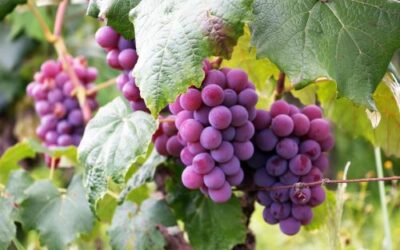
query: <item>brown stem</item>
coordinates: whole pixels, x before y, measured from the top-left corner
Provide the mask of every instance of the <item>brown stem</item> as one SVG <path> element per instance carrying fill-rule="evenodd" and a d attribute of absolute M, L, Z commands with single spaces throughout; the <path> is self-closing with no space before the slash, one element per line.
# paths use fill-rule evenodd
<path fill-rule="evenodd" d="M 94 87 L 86 91 L 86 95 L 91 95 L 101 90 L 111 86 L 115 85 L 116 81 L 116 78 L 112 78 L 114 79 L 110 79 L 102 83 L 98 84 Z"/>
<path fill-rule="evenodd" d="M 170 123 L 174 123 L 175 121 L 175 117 L 171 117 L 171 116 L 167 118 L 159 118 L 159 122 L 162 123 L 166 122 Z"/>
<path fill-rule="evenodd" d="M 57 11 L 55 22 L 54 30 L 54 34 L 56 37 L 60 37 L 64 19 L 65 14 L 68 4 L 68 0 L 63 0 L 59 5 Z"/>
<path fill-rule="evenodd" d="M 284 91 L 285 83 L 285 74 L 284 72 L 280 72 L 279 75 L 277 82 L 275 97 L 276 100 L 281 98 Z"/>
<path fill-rule="evenodd" d="M 300 189 L 305 187 L 309 187 L 318 185 L 329 184 L 351 183 L 363 183 L 368 182 L 389 181 L 395 181 L 400 180 L 400 176 L 390 176 L 392 177 L 374 178 L 361 178 L 357 179 L 339 180 L 331 180 L 328 178 L 323 179 L 319 181 L 307 183 L 300 182 L 290 185 L 286 185 L 270 187 L 263 187 L 257 188 L 254 190 L 258 190 L 271 191 L 283 189 L 296 188 Z M 247 191 L 251 191 L 249 190 L 244 190 Z"/>
<path fill-rule="evenodd" d="M 219 69 L 222 63 L 223 59 L 222 57 L 217 57 L 216 59 L 210 62 L 212 68 L 215 69 Z"/>

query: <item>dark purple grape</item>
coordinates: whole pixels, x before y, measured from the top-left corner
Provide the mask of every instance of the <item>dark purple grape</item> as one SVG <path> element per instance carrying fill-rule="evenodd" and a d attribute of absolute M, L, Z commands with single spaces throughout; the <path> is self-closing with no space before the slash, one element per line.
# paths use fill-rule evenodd
<path fill-rule="evenodd" d="M 222 130 L 228 128 L 232 121 L 232 114 L 230 110 L 227 107 L 223 106 L 219 106 L 212 108 L 209 114 L 209 122 L 214 128 Z"/>
<path fill-rule="evenodd" d="M 193 160 L 194 156 L 189 150 L 188 147 L 184 147 L 181 152 L 180 154 L 180 158 L 183 164 L 185 164 L 187 166 L 192 165 Z"/>
<path fill-rule="evenodd" d="M 307 106 L 302 109 L 302 113 L 306 115 L 309 119 L 310 120 L 319 119 L 317 118 L 322 118 L 322 111 L 319 106 L 314 105 L 310 105 L 308 106 Z"/>
<path fill-rule="evenodd" d="M 247 108 L 251 108 L 255 106 L 257 104 L 258 100 L 258 96 L 256 92 L 252 89 L 244 89 L 238 96 L 238 103 L 243 106 Z"/>
<path fill-rule="evenodd" d="M 250 140 L 253 136 L 255 132 L 254 125 L 249 121 L 248 121 L 243 125 L 241 126 L 236 129 L 235 141 L 240 142 L 245 142 Z"/>
<path fill-rule="evenodd" d="M 239 171 L 233 175 L 229 175 L 226 177 L 229 184 L 233 186 L 237 186 L 241 184 L 243 182 L 244 178 L 244 173 L 242 169 L 239 169 Z"/>
<path fill-rule="evenodd" d="M 164 135 L 160 135 L 162 136 L 157 137 L 154 144 L 155 144 L 155 147 L 158 153 L 165 156 L 168 156 L 167 145 L 168 140 L 168 136 Z"/>
<path fill-rule="evenodd" d="M 279 101 L 274 102 L 271 106 L 270 112 L 272 117 L 274 118 L 278 116 L 279 115 L 289 115 L 290 111 L 290 106 L 286 102 L 282 100 L 277 100 Z"/>
<path fill-rule="evenodd" d="M 231 89 L 225 89 L 224 92 L 224 98 L 223 105 L 225 105 L 227 107 L 231 107 L 236 104 L 237 104 L 238 97 L 235 91 Z"/>
<path fill-rule="evenodd" d="M 231 69 L 227 74 L 226 78 L 227 78 L 228 87 L 234 90 L 238 93 L 240 93 L 244 88 L 245 90 L 248 81 L 248 77 L 246 73 L 243 71 L 239 69 Z"/>
<path fill-rule="evenodd" d="M 193 115 L 195 119 L 203 124 L 203 125 L 208 126 L 209 124 L 209 115 L 211 108 L 207 106 L 202 106 L 202 107 L 194 111 Z"/>
<path fill-rule="evenodd" d="M 268 192 L 266 191 L 258 191 L 257 194 L 257 198 L 258 202 L 264 206 L 268 207 L 269 206 L 271 205 L 273 201 L 270 196 Z"/>
<path fill-rule="evenodd" d="M 205 153 L 199 153 L 201 154 L 197 154 L 193 159 L 193 170 L 200 174 L 206 174 L 210 172 L 214 167 L 215 166 L 215 162 L 210 155 L 211 154 Z"/>
<path fill-rule="evenodd" d="M 212 69 L 207 72 L 207 75 L 203 82 L 205 87 L 206 86 L 211 84 L 215 84 L 218 85 L 222 88 L 224 88 L 226 84 L 226 80 L 225 76 L 221 71 Z"/>
<path fill-rule="evenodd" d="M 287 172 L 280 176 L 279 179 L 280 182 L 285 185 L 291 185 L 296 183 L 299 182 L 300 178 L 299 176 L 294 174 L 290 171 L 287 171 Z"/>
<path fill-rule="evenodd" d="M 179 129 L 179 133 L 184 141 L 189 142 L 197 142 L 200 138 L 201 133 L 202 135 L 203 127 L 200 122 L 197 121 L 193 119 L 188 119 L 182 123 Z"/>
<path fill-rule="evenodd" d="M 308 118 L 308 117 L 303 114 L 294 114 L 292 117 L 294 125 L 294 129 L 293 134 L 297 136 L 302 136 L 307 134 L 309 130 L 310 126 L 310 122 Z"/>
<path fill-rule="evenodd" d="M 299 149 L 297 144 L 296 141 L 290 138 L 285 138 L 276 144 L 276 153 L 280 156 L 285 159 L 290 159 L 294 157 L 298 152 Z"/>
<path fill-rule="evenodd" d="M 314 182 L 321 181 L 323 177 L 323 175 L 321 171 L 316 167 L 313 167 L 307 175 L 301 177 L 301 182 L 309 183 Z"/>
<path fill-rule="evenodd" d="M 222 131 L 222 134 L 223 140 L 227 141 L 231 141 L 235 138 L 236 132 L 235 128 L 231 127 L 228 127 L 228 128 Z"/>
<path fill-rule="evenodd" d="M 240 166 L 240 162 L 238 158 L 234 156 L 227 162 L 220 164 L 220 168 L 223 170 L 226 175 L 233 175 L 237 173 L 241 169 Z"/>
<path fill-rule="evenodd" d="M 312 140 L 304 140 L 300 145 L 300 153 L 307 155 L 311 160 L 315 160 L 319 157 L 321 153 L 321 149 L 319 144 L 316 141 Z"/>
<path fill-rule="evenodd" d="M 220 169 L 221 168 L 215 167 L 210 172 L 205 175 L 203 180 L 205 185 L 209 188 L 212 189 L 218 189 L 222 187 L 225 183 L 225 176 L 224 172 Z"/>
<path fill-rule="evenodd" d="M 277 189 L 270 191 L 270 197 L 271 197 L 273 201 L 278 202 L 285 202 L 289 200 L 289 189 L 285 188 L 279 188 L 281 189 Z M 278 187 L 284 185 L 281 183 L 277 182 L 271 187 Z"/>
<path fill-rule="evenodd" d="M 269 158 L 266 164 L 266 170 L 269 175 L 274 176 L 279 176 L 283 174 L 287 171 L 287 166 L 288 164 L 286 160 L 278 156 L 271 156 L 273 157 Z"/>
<path fill-rule="evenodd" d="M 306 205 L 299 205 L 295 204 L 292 206 L 292 210 L 291 213 L 293 217 L 294 218 L 299 221 L 302 225 L 306 225 L 310 223 L 313 217 L 313 213 L 311 207 L 310 207 Z"/>
<path fill-rule="evenodd" d="M 261 168 L 257 170 L 254 175 L 254 181 L 257 186 L 264 187 L 269 187 L 273 185 L 276 181 L 276 179 L 267 174 L 265 168 Z"/>
<path fill-rule="evenodd" d="M 234 153 L 234 149 L 231 143 L 229 142 L 223 141 L 219 147 L 213 150 L 211 150 L 211 155 L 214 160 L 220 163 L 226 162 L 233 158 Z"/>
<path fill-rule="evenodd" d="M 290 197 L 291 201 L 295 204 L 305 204 L 310 201 L 311 197 L 311 191 L 309 187 L 305 187 L 303 188 L 291 188 L 290 191 Z"/>
<path fill-rule="evenodd" d="M 203 184 L 203 177 L 199 174 L 195 172 L 193 167 L 191 166 L 189 166 L 185 168 L 182 174 L 181 178 L 183 185 L 189 189 L 196 189 L 200 188 Z"/>
<path fill-rule="evenodd" d="M 258 147 L 260 149 L 263 151 L 272 151 L 275 147 L 278 142 L 279 139 L 278 138 L 270 129 L 262 129 L 255 137 L 255 143 Z"/>
<path fill-rule="evenodd" d="M 179 157 L 180 155 L 180 153 L 184 146 L 181 143 L 176 135 L 170 137 L 167 142 L 166 147 L 168 154 L 172 156 Z"/>
<path fill-rule="evenodd" d="M 223 203 L 229 200 L 232 194 L 231 186 L 230 186 L 228 182 L 225 182 L 223 186 L 219 189 L 209 189 L 208 192 L 210 197 L 214 202 L 219 203 Z"/>
<path fill-rule="evenodd" d="M 249 119 L 249 115 L 248 112 L 243 106 L 239 105 L 235 105 L 231 107 L 230 106 L 230 110 L 232 115 L 232 125 L 238 127 L 236 126 L 241 126 L 245 124 Z"/>
<path fill-rule="evenodd" d="M 271 213 L 276 219 L 281 220 L 285 219 L 289 217 L 291 213 L 291 207 L 290 203 L 281 203 L 273 202 L 270 207 L 270 211 Z"/>
<path fill-rule="evenodd" d="M 212 107 L 220 105 L 223 102 L 224 98 L 224 93 L 223 89 L 219 86 L 215 84 L 212 84 L 208 85 L 203 89 L 201 94 L 202 100 L 207 106 Z"/>
<path fill-rule="evenodd" d="M 290 170 L 295 174 L 301 176 L 308 174 L 312 167 L 311 160 L 305 155 L 301 154 L 296 156 L 290 160 L 289 165 Z"/>
<path fill-rule="evenodd" d="M 244 160 L 249 160 L 252 156 L 254 152 L 254 148 L 252 143 L 249 141 L 245 142 L 235 142 L 233 143 L 235 155 L 240 159 L 238 160 L 246 161 Z"/>
<path fill-rule="evenodd" d="M 320 186 L 313 186 L 311 189 L 311 198 L 309 204 L 310 206 L 314 207 L 321 204 L 325 201 L 326 197 L 325 190 Z"/>
<path fill-rule="evenodd" d="M 267 111 L 261 110 L 257 110 L 257 113 L 255 118 L 253 121 L 254 126 L 256 130 L 261 130 L 265 128 L 269 127 L 272 120 L 270 113 Z"/>
<path fill-rule="evenodd" d="M 313 166 L 319 168 L 322 173 L 326 171 L 329 167 L 329 161 L 328 157 L 324 154 L 321 154 L 317 159 L 312 162 Z"/>
<path fill-rule="evenodd" d="M 271 125 L 271 128 L 272 130 L 277 136 L 282 137 L 290 135 L 293 131 L 294 127 L 294 125 L 293 121 L 288 115 L 280 114 L 273 118 Z"/>
<path fill-rule="evenodd" d="M 318 141 L 322 141 L 328 138 L 330 134 L 330 127 L 329 122 L 323 119 L 318 118 L 313 120 L 312 120 L 310 124 L 310 128 L 308 134 L 307 134 L 309 138 Z"/>
<path fill-rule="evenodd" d="M 210 150 L 214 149 L 220 146 L 222 142 L 222 136 L 219 130 L 216 129 L 212 127 L 208 127 L 204 129 L 203 130 L 200 137 L 200 142 L 203 147 Z"/>
<path fill-rule="evenodd" d="M 283 233 L 287 235 L 294 235 L 298 233 L 300 231 L 301 223 L 297 220 L 291 217 L 287 218 L 287 219 L 280 221 L 280 228 Z"/>
<path fill-rule="evenodd" d="M 265 207 L 263 211 L 263 217 L 264 221 L 271 225 L 277 224 L 280 221 L 273 216 L 269 207 Z"/>
<path fill-rule="evenodd" d="M 106 49 L 112 49 L 117 47 L 118 45 L 119 37 L 120 37 L 118 33 L 114 31 L 111 27 L 107 26 L 103 26 L 96 32 L 95 39 L 98 44 L 102 47 Z"/>
<path fill-rule="evenodd" d="M 194 88 L 189 88 L 187 92 L 181 95 L 180 100 L 180 105 L 183 109 L 191 111 L 194 111 L 198 109 L 202 104 L 202 97 L 200 91 Z"/>

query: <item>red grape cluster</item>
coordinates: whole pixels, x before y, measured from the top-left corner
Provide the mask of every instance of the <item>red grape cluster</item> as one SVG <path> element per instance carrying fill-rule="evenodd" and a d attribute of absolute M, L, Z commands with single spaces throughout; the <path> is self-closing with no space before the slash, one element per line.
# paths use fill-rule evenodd
<path fill-rule="evenodd" d="M 133 110 L 143 110 L 141 111 L 149 112 L 142 98 L 141 98 L 139 89 L 135 83 L 135 79 L 132 75 L 132 71 L 138 59 L 138 57 L 134 40 L 127 40 L 110 27 L 108 26 L 102 26 L 96 33 L 95 38 L 98 44 L 107 51 L 107 62 L 110 67 L 122 71 L 121 73 L 117 78 L 117 86 L 124 96 L 130 103 Z"/>
<path fill-rule="evenodd" d="M 249 81 L 246 73 L 242 70 L 225 68 L 220 70 L 209 69 L 205 63 L 206 76 L 200 89 L 192 87 L 188 89 L 186 93 L 180 95 L 174 103 L 170 104 L 169 108 L 175 119 L 175 124 L 163 124 L 163 131 L 169 131 L 169 134 L 158 137 L 155 142 L 158 152 L 175 156 L 179 155 L 182 162 L 186 167 L 182 174 L 182 181 L 185 187 L 192 189 L 199 189 L 215 202 L 224 202 L 230 199 L 232 192 L 230 187 L 238 185 L 243 181 L 244 174 L 239 161 L 251 159 L 254 149 L 251 140 L 255 131 L 252 121 L 255 117 L 256 113 L 255 105 L 258 100 L 258 96 L 254 89 L 254 85 Z"/>
<path fill-rule="evenodd" d="M 42 64 L 40 72 L 37 72 L 34 77 L 34 81 L 27 86 L 27 94 L 35 99 L 35 109 L 41 120 L 40 124 L 36 131 L 37 135 L 44 143 L 48 147 L 73 145 L 78 146 L 81 140 L 84 130 L 85 123 L 83 113 L 74 92 L 75 87 L 65 69 L 60 61 L 48 60 Z M 80 58 L 69 58 L 68 61 L 72 70 L 74 70 L 81 86 L 87 89 L 94 87 L 94 82 L 97 77 L 97 70 L 92 67 L 87 67 L 86 59 Z M 96 99 L 96 92 L 87 96 L 87 104 L 91 111 L 97 110 L 98 106 Z"/>
<path fill-rule="evenodd" d="M 306 106 L 300 110 L 296 107 L 287 103 L 281 99 L 272 105 L 270 112 L 259 110 L 253 122 L 256 132 L 253 141 L 256 147 L 255 153 L 247 163 L 251 167 L 257 169 L 254 175 L 254 183 L 260 187 L 274 187 L 294 184 L 299 182 L 306 183 L 320 181 L 323 177 L 323 172 L 330 166 L 326 153 L 332 149 L 334 142 L 329 122 L 323 118 L 322 110 L 316 105 Z M 270 224 L 279 223 L 282 232 L 288 235 L 295 235 L 300 229 L 301 225 L 306 225 L 310 223 L 313 217 L 312 208 L 322 203 L 325 199 L 325 190 L 319 185 L 309 187 L 298 187 L 258 192 L 258 200 L 265 208 L 263 212 L 264 220 Z"/>

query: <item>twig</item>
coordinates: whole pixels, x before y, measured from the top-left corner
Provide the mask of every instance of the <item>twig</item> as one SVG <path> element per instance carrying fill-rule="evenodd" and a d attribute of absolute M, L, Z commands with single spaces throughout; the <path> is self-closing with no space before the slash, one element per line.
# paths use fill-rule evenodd
<path fill-rule="evenodd" d="M 54 172 L 56 165 L 56 158 L 52 157 L 51 160 L 51 164 L 50 168 L 49 179 L 52 180 L 54 176 Z"/>
<path fill-rule="evenodd" d="M 286 76 L 284 72 L 280 72 L 279 75 L 277 82 L 276 89 L 275 98 L 276 100 L 281 98 L 283 93 L 285 89 L 284 90 L 285 84 L 285 76 Z"/>
<path fill-rule="evenodd" d="M 166 122 L 169 123 L 174 123 L 175 121 L 175 117 L 171 117 L 171 116 L 167 118 L 159 118 L 159 122 L 162 123 Z"/>
<path fill-rule="evenodd" d="M 328 178 L 325 178 L 319 181 L 307 183 L 299 182 L 291 185 L 287 185 L 268 187 L 262 187 L 254 189 L 255 190 L 273 191 L 276 190 L 285 189 L 296 188 L 301 189 L 301 188 L 314 186 L 328 184 L 352 183 L 376 182 L 381 181 L 393 181 L 400 180 L 400 176 L 390 176 L 392 177 L 371 178 L 348 179 L 346 180 L 332 180 Z M 250 190 L 244 190 L 247 191 L 252 191 Z"/>
<path fill-rule="evenodd" d="M 38 21 L 40 26 L 44 33 L 46 40 L 50 43 L 54 43 L 57 41 L 57 37 L 54 36 L 50 30 L 50 29 L 41 15 L 34 2 L 32 1 L 34 0 L 28 0 L 27 3 L 28 8 L 29 8 L 35 17 Z"/>
<path fill-rule="evenodd" d="M 217 57 L 216 59 L 211 62 L 210 61 L 211 66 L 213 69 L 217 69 L 220 68 L 221 64 L 223 60 L 223 58 L 221 57 Z"/>
<path fill-rule="evenodd" d="M 117 200 L 119 200 L 119 195 L 114 192 L 110 190 L 107 190 L 106 194 L 107 194 Z"/>
<path fill-rule="evenodd" d="M 54 30 L 54 34 L 56 37 L 60 37 L 64 19 L 65 14 L 67 6 L 68 6 L 68 0 L 63 0 L 59 5 L 57 11 L 55 22 Z"/>
<path fill-rule="evenodd" d="M 114 85 L 116 84 L 116 78 L 112 78 L 114 79 L 110 79 L 102 83 L 98 84 L 94 87 L 86 91 L 86 95 L 91 95 L 101 90 Z"/>

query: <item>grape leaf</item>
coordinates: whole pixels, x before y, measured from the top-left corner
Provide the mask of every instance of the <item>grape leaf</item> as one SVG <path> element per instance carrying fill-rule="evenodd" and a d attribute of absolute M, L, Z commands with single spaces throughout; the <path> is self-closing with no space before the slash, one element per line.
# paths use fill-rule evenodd
<path fill-rule="evenodd" d="M 84 179 L 85 185 L 92 208 L 95 208 L 97 200 L 101 198 L 105 195 L 109 178 L 118 183 L 122 183 L 126 173 L 137 158 L 145 154 L 151 141 L 151 138 L 157 127 L 157 122 L 147 113 L 140 111 L 133 112 L 120 97 L 100 109 L 92 120 L 88 123 L 80 145 L 78 149 L 78 155 L 80 162 L 84 165 L 86 173 Z"/>
<path fill-rule="evenodd" d="M 164 200 L 149 199 L 144 201 L 139 209 L 134 203 L 127 201 L 117 208 L 113 218 L 112 224 L 109 230 L 109 234 L 111 239 L 110 243 L 113 249 L 128 249 L 145 250 L 149 249 L 156 250 L 163 250 L 166 243 L 162 234 L 157 230 L 156 226 L 159 224 L 168 227 L 176 225 L 176 221 L 171 211 Z"/>
<path fill-rule="evenodd" d="M 382 78 L 389 62 L 395 50 L 400 47 L 400 4 L 385 0 L 341 0 L 329 1 L 307 0 L 303 1 L 281 0 L 254 0 L 254 19 L 251 25 L 253 38 L 252 42 L 257 48 L 258 57 L 267 57 L 285 71 L 293 83 L 303 86 L 319 77 L 324 76 L 336 81 L 340 96 L 346 96 L 354 102 L 365 106 L 371 109 L 375 109 L 375 105 L 372 99 L 372 94 Z"/>
<path fill-rule="evenodd" d="M 229 57 L 238 37 L 243 34 L 243 23 L 249 14 L 252 0 L 226 0 L 222 1 L 206 0 L 181 1 L 175 0 L 147 0 L 141 2 L 131 12 L 133 22 L 135 26 L 136 42 L 139 58 L 134 70 L 136 82 L 149 109 L 154 116 L 167 105 L 175 100 L 176 96 L 185 91 L 191 85 L 199 86 L 204 78 L 204 73 L 202 69 L 202 62 L 207 56 L 215 55 Z"/>
<path fill-rule="evenodd" d="M 30 186 L 25 192 L 26 197 L 21 204 L 22 209 L 21 214 L 22 222 L 25 228 L 39 231 L 41 243 L 45 245 L 50 249 L 63 249 L 75 239 L 78 234 L 83 233 L 87 233 L 92 230 L 94 218 L 90 210 L 89 205 L 86 199 L 84 190 L 80 176 L 74 176 L 65 194 L 60 193 L 56 187 L 48 180 L 39 181 Z"/>
<path fill-rule="evenodd" d="M 167 183 L 168 193 L 167 199 L 179 219 L 183 221 L 185 225 L 185 230 L 188 234 L 191 245 L 197 250 L 206 250 L 210 249 L 229 250 L 234 246 L 238 244 L 244 243 L 246 236 L 245 218 L 242 212 L 239 200 L 234 195 L 228 202 L 221 204 L 215 203 L 198 191 L 190 191 L 183 187 L 179 178 L 180 174 L 176 173 L 173 180 Z M 179 166 L 171 166 L 176 168 Z"/>
<path fill-rule="evenodd" d="M 0 21 L 2 21 L 6 15 L 13 11 L 16 6 L 20 4 L 24 4 L 28 1 L 24 0 L 2 0 L 0 3 Z"/>
<path fill-rule="evenodd" d="M 106 19 L 107 25 L 113 27 L 116 31 L 122 35 L 127 39 L 132 39 L 135 37 L 133 24 L 129 20 L 129 14 L 130 10 L 139 4 L 140 0 L 91 0 L 87 12 L 88 15 L 96 18 L 100 17 Z"/>
<path fill-rule="evenodd" d="M 34 179 L 29 175 L 27 171 L 23 170 L 17 170 L 11 173 L 6 186 L 6 191 L 9 196 L 12 197 L 13 201 L 17 203 L 21 202 L 24 198 L 25 195 L 24 192 L 34 181 Z"/>
<path fill-rule="evenodd" d="M 0 249 L 7 249 L 10 244 L 16 233 L 16 227 L 14 223 L 14 221 L 12 217 L 13 208 L 13 204 L 11 199 L 2 197 L 0 195 Z"/>
<path fill-rule="evenodd" d="M 156 150 L 153 150 L 151 154 L 145 162 L 131 177 L 128 181 L 126 186 L 122 192 L 121 192 L 119 197 L 119 201 L 122 202 L 131 191 L 141 186 L 147 182 L 152 180 L 154 176 L 154 174 L 158 165 L 162 163 L 166 158 L 158 154 Z"/>
<path fill-rule="evenodd" d="M 12 170 L 19 169 L 20 167 L 18 163 L 22 160 L 26 158 L 33 158 L 36 154 L 35 150 L 33 150 L 31 146 L 26 142 L 20 142 L 11 147 L 7 149 L 0 159 L 0 183 L 5 183 L 8 178 L 9 175 Z"/>

